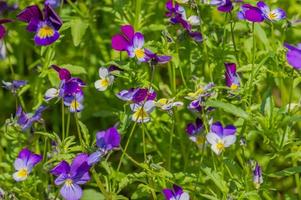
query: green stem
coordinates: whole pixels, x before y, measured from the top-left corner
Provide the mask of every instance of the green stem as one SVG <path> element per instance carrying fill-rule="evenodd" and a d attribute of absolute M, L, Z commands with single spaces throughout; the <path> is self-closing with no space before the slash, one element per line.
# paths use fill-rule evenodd
<path fill-rule="evenodd" d="M 230 26 L 231 28 L 231 36 L 234 49 L 235 53 L 235 55 L 237 62 L 238 66 L 240 66 L 239 56 L 238 55 L 238 51 L 236 45 L 234 33 L 234 27 L 235 25 L 233 19 L 232 12 L 230 12 L 231 22 Z"/>
<path fill-rule="evenodd" d="M 71 115 L 69 111 L 68 113 L 67 120 L 66 133 L 66 137 L 70 136 L 69 135 L 70 123 L 70 115 Z"/>
<path fill-rule="evenodd" d="M 138 25 L 140 20 L 141 4 L 141 0 L 136 0 L 135 7 L 135 21 L 134 26 L 137 31 L 139 29 Z"/>
<path fill-rule="evenodd" d="M 74 113 L 74 114 L 76 126 L 78 134 L 78 135 L 82 149 L 84 149 L 85 148 L 81 133 L 78 120 L 77 112 Z"/>
<path fill-rule="evenodd" d="M 118 172 L 120 168 L 125 154 L 127 149 L 132 136 L 136 127 L 137 123 L 135 122 L 133 126 L 128 139 L 123 152 L 120 159 L 117 169 Z"/>
<path fill-rule="evenodd" d="M 249 85 L 248 91 L 249 89 L 249 97 L 250 99 L 249 102 L 250 107 L 252 103 L 252 94 L 251 94 L 253 90 L 252 89 L 253 80 L 255 64 L 255 51 L 256 47 L 255 36 L 255 24 L 253 21 L 252 26 L 253 41 L 252 56 L 252 66 Z"/>
<path fill-rule="evenodd" d="M 94 168 L 91 170 L 94 180 L 95 178 L 96 183 L 98 187 L 105 197 L 105 199 L 109 200 L 113 199 L 111 197 L 106 190 L 103 184 L 99 178 L 99 177 L 95 169 Z"/>
<path fill-rule="evenodd" d="M 61 101 L 61 113 L 62 117 L 61 115 L 62 119 L 62 140 L 66 139 L 65 138 L 65 120 L 64 105 L 64 101 Z"/>
<path fill-rule="evenodd" d="M 168 159 L 168 169 L 170 172 L 171 168 L 171 164 L 172 150 L 173 138 L 175 127 L 175 118 L 173 115 L 172 121 L 172 125 L 170 133 L 169 144 Z"/>
<path fill-rule="evenodd" d="M 142 124 L 142 130 L 143 144 L 143 151 L 144 157 L 144 161 L 145 163 L 147 158 L 146 155 L 146 147 L 145 134 L 144 127 L 145 129 L 144 124 Z"/>

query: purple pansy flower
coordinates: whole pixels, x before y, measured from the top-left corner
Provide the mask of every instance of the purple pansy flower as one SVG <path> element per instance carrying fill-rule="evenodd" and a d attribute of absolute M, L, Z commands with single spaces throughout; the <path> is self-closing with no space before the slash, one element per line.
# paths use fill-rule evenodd
<path fill-rule="evenodd" d="M 257 162 L 256 161 L 256 165 L 255 168 L 253 172 L 253 182 L 257 190 L 258 189 L 259 189 L 260 186 L 263 182 L 262 172 L 261 168 Z"/>
<path fill-rule="evenodd" d="M 23 148 L 19 153 L 19 154 L 14 163 L 14 167 L 16 171 L 13 175 L 14 180 L 20 182 L 18 181 L 23 181 L 27 179 L 34 166 L 42 160 L 42 156 L 37 154 L 35 154 L 30 151 L 26 148 Z"/>
<path fill-rule="evenodd" d="M 286 56 L 288 62 L 291 66 L 297 70 L 301 70 L 301 43 L 296 46 L 298 47 L 293 46 L 289 44 L 285 43 L 284 45 L 288 50 Z"/>
<path fill-rule="evenodd" d="M 204 125 L 201 119 L 199 118 L 198 117 L 195 121 L 195 123 L 189 123 L 186 127 L 186 132 L 188 135 L 191 141 L 195 142 L 198 145 L 200 145 L 204 143 L 205 141 L 205 139 L 203 135 L 200 135 L 200 134 L 204 129 Z"/>
<path fill-rule="evenodd" d="M 58 16 L 50 5 L 46 4 L 43 11 L 43 14 L 37 5 L 30 6 L 26 8 L 18 14 L 17 18 L 22 21 L 28 23 L 27 30 L 30 32 L 34 32 L 35 34 L 34 40 L 36 45 L 42 46 L 46 46 L 51 44 L 57 40 L 58 38 L 59 40 L 60 35 L 58 31 L 62 25 L 62 21 L 60 17 Z"/>
<path fill-rule="evenodd" d="M 221 12 L 231 12 L 233 9 L 233 5 L 231 0 L 212 0 L 210 3 L 211 5 L 218 6 L 218 10 Z"/>
<path fill-rule="evenodd" d="M 165 64 L 170 61 L 172 57 L 171 56 L 163 55 L 157 55 L 157 54 L 152 52 L 151 50 L 147 49 L 145 49 L 146 60 L 151 63 L 152 66 L 159 64 Z"/>
<path fill-rule="evenodd" d="M 206 136 L 208 143 L 212 144 L 211 145 L 211 149 L 218 155 L 223 151 L 225 150 L 225 148 L 235 143 L 236 139 L 236 134 L 235 136 L 236 131 L 236 127 L 232 125 L 228 125 L 225 127 L 224 128 L 220 122 L 216 122 L 211 125 L 211 130 Z"/>
<path fill-rule="evenodd" d="M 116 95 L 121 100 L 130 102 L 139 103 L 148 100 L 153 100 L 155 99 L 157 95 L 155 91 L 153 89 L 139 88 L 132 88 L 128 90 L 123 90 Z"/>
<path fill-rule="evenodd" d="M 5 37 L 6 31 L 6 30 L 4 26 L 2 25 L 6 23 L 12 22 L 12 20 L 8 19 L 0 19 L 0 40 L 3 39 L 4 35 Z"/>
<path fill-rule="evenodd" d="M 32 114 L 26 113 L 23 111 L 21 106 L 19 106 L 16 113 L 17 123 L 21 126 L 22 130 L 22 131 L 26 131 L 27 129 L 31 128 L 34 123 L 40 121 L 40 120 L 42 116 L 42 112 L 48 108 L 42 105 Z"/>
<path fill-rule="evenodd" d="M 64 105 L 69 107 L 69 109 L 71 113 L 78 112 L 82 111 L 84 107 L 83 104 L 83 102 L 84 96 L 82 92 L 79 92 L 74 95 L 65 96 L 64 99 Z"/>
<path fill-rule="evenodd" d="M 246 20 L 252 22 L 257 22 L 259 23 L 264 21 L 264 15 L 261 10 L 257 7 L 253 6 L 249 4 L 245 4 L 241 6 L 241 11 L 238 12 L 238 18 L 242 20 Z"/>
<path fill-rule="evenodd" d="M 164 194 L 166 200 L 189 200 L 190 198 L 188 193 L 184 192 L 182 188 L 181 187 L 174 184 L 173 187 L 173 189 L 163 189 L 162 193 Z"/>
<path fill-rule="evenodd" d="M 174 101 L 174 98 L 170 99 L 164 98 L 163 98 L 159 99 L 159 100 L 155 102 L 155 106 L 160 108 L 161 110 L 166 111 L 172 111 L 172 108 L 175 107 L 183 106 L 183 102 L 178 101 Z"/>
<path fill-rule="evenodd" d="M 73 160 L 72 164 L 70 166 L 66 161 L 62 161 L 49 172 L 58 177 L 55 180 L 55 185 L 63 185 L 60 191 L 60 193 L 63 197 L 66 200 L 78 200 L 81 198 L 82 194 L 82 190 L 80 186 L 78 186 L 87 183 L 90 179 L 89 171 L 90 167 L 87 162 L 88 156 L 87 154 L 78 154 Z"/>
<path fill-rule="evenodd" d="M 286 12 L 282 9 L 279 8 L 272 10 L 262 1 L 259 1 L 257 4 L 258 8 L 262 11 L 264 18 L 270 21 L 279 21 L 286 18 Z"/>
<path fill-rule="evenodd" d="M 3 85 L 4 88 L 11 91 L 14 94 L 16 94 L 17 90 L 22 87 L 26 85 L 27 83 L 27 81 L 21 80 L 13 80 L 12 82 L 8 82 L 2 81 Z"/>
<path fill-rule="evenodd" d="M 236 64 L 234 63 L 226 63 L 224 64 L 226 69 L 225 74 L 226 85 L 232 89 L 233 90 L 237 90 L 240 85 L 239 78 L 239 77 L 236 71 Z"/>
<path fill-rule="evenodd" d="M 108 129 L 107 130 L 98 132 L 96 135 L 96 144 L 99 149 L 95 152 L 90 155 L 87 162 L 90 166 L 100 161 L 101 157 L 105 155 L 108 152 L 120 146 L 120 143 L 121 137 L 117 129 L 118 128 L 112 127 Z"/>

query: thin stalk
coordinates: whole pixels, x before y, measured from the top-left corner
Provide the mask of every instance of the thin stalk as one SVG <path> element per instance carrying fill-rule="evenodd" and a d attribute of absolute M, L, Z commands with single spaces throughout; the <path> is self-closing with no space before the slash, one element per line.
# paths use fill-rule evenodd
<path fill-rule="evenodd" d="M 64 101 L 61 101 L 61 113 L 62 117 L 61 115 L 62 121 L 62 138 L 64 141 L 65 137 L 65 120 L 64 105 Z"/>
<path fill-rule="evenodd" d="M 171 164 L 172 150 L 173 138 L 175 127 L 175 119 L 174 114 L 172 120 L 172 125 L 170 133 L 169 144 L 168 159 L 168 169 L 170 172 L 171 168 Z"/>
<path fill-rule="evenodd" d="M 78 135 L 82 149 L 84 149 L 84 144 L 81 133 L 78 120 L 77 112 L 74 113 L 74 114 L 76 126 Z"/>
<path fill-rule="evenodd" d="M 69 135 L 70 123 L 70 114 L 71 116 L 70 112 L 68 112 L 67 119 L 66 133 L 66 137 L 70 136 Z"/>
<path fill-rule="evenodd" d="M 137 124 L 136 121 L 133 126 L 128 139 L 123 152 L 122 153 L 119 163 L 117 169 L 117 171 L 119 171 L 123 160 L 125 154 L 128 147 L 129 143 L 131 139 Z"/>
<path fill-rule="evenodd" d="M 95 178 L 96 183 L 98 187 L 105 197 L 105 199 L 109 200 L 113 199 L 111 197 L 107 192 L 103 184 L 99 178 L 99 177 L 95 169 L 94 168 L 91 170 L 94 180 Z"/>
<path fill-rule="evenodd" d="M 144 161 L 145 163 L 147 158 L 146 157 L 146 145 L 145 136 L 145 132 L 144 128 L 145 128 L 143 124 L 142 125 L 142 130 L 143 144 L 143 151 L 144 157 Z"/>
<path fill-rule="evenodd" d="M 234 28 L 235 24 L 233 20 L 232 12 L 230 12 L 230 16 L 231 24 L 230 23 L 231 30 L 231 36 L 234 49 L 235 53 L 235 55 L 237 62 L 239 68 L 240 65 L 239 57 L 238 55 L 238 51 L 236 45 L 234 33 Z"/>
<path fill-rule="evenodd" d="M 250 100 L 249 103 L 250 107 L 252 103 L 252 86 L 254 73 L 255 63 L 255 51 L 256 47 L 255 36 L 255 24 L 253 21 L 252 26 L 253 41 L 252 56 L 252 66 L 250 78 L 249 86 L 248 90 L 249 88 L 249 94 L 250 92 L 249 96 Z"/>
<path fill-rule="evenodd" d="M 135 7 L 135 23 L 134 25 L 135 29 L 138 29 L 138 25 L 140 20 L 141 4 L 141 0 L 136 0 Z"/>

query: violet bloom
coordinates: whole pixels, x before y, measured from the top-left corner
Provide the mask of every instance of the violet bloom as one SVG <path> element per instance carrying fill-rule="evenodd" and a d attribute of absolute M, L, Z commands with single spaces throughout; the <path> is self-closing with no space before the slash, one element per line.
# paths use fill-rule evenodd
<path fill-rule="evenodd" d="M 231 12 L 233 9 L 233 5 L 231 0 L 211 0 L 210 4 L 213 5 L 218 6 L 218 10 L 221 12 Z"/>
<path fill-rule="evenodd" d="M 132 88 L 128 90 L 123 90 L 116 95 L 118 98 L 124 101 L 132 102 L 136 103 L 140 103 L 147 100 L 153 100 L 155 99 L 157 95 L 155 91 L 153 89 L 139 88 Z"/>
<path fill-rule="evenodd" d="M 195 123 L 189 123 L 186 127 L 186 132 L 188 135 L 191 141 L 195 142 L 197 145 L 201 145 L 205 143 L 205 139 L 203 135 L 199 134 L 204 130 L 204 125 L 201 119 L 199 118 L 198 117 L 195 121 Z"/>
<path fill-rule="evenodd" d="M 245 4 L 241 6 L 241 11 L 238 12 L 238 18 L 242 20 L 246 20 L 252 22 L 257 22 L 259 23 L 264 21 L 264 15 L 262 11 L 257 7 L 253 6 L 249 4 Z"/>
<path fill-rule="evenodd" d="M 26 113 L 23 111 L 21 106 L 19 106 L 16 113 L 17 123 L 21 126 L 22 130 L 22 131 L 26 131 L 27 129 L 31 128 L 33 124 L 41 120 L 42 114 L 42 112 L 46 110 L 48 108 L 44 106 L 40 106 L 33 114 L 27 113 Z"/>
<path fill-rule="evenodd" d="M 286 18 L 286 14 L 284 10 L 279 8 L 272 10 L 262 1 L 259 1 L 257 4 L 258 8 L 262 11 L 264 18 L 270 21 L 279 21 Z"/>
<path fill-rule="evenodd" d="M 35 34 L 34 40 L 36 45 L 42 46 L 46 46 L 51 44 L 57 40 L 58 38 L 59 40 L 60 35 L 58 31 L 62 25 L 62 23 L 63 23 L 61 19 L 55 12 L 51 6 L 47 4 L 44 8 L 43 13 L 43 15 L 41 11 L 37 5 L 29 6 L 19 13 L 17 17 L 18 19 L 27 23 L 28 23 L 27 30 L 30 32 L 34 32 Z"/>
<path fill-rule="evenodd" d="M 96 81 L 95 81 L 94 85 L 97 90 L 100 91 L 105 91 L 108 87 L 112 85 L 114 81 L 114 76 L 110 74 L 110 73 L 109 69 L 105 67 L 101 67 L 100 69 L 99 67 L 99 75 L 100 79 Z"/>
<path fill-rule="evenodd" d="M 184 192 L 182 188 L 181 187 L 174 184 L 172 189 L 163 189 L 162 193 L 164 194 L 166 200 L 189 200 L 190 198 L 188 193 Z"/>
<path fill-rule="evenodd" d="M 84 107 L 83 104 L 83 100 L 84 98 L 83 93 L 79 92 L 74 95 L 66 96 L 64 98 L 64 105 L 69 107 L 69 109 L 71 113 L 78 112 L 82 111 Z"/>
<path fill-rule="evenodd" d="M 110 151 L 120 146 L 120 143 L 121 137 L 118 131 L 115 127 L 112 127 L 108 129 L 107 130 L 98 132 L 96 135 L 96 144 L 99 149 L 88 157 L 88 161 L 87 161 L 90 166 L 100 161 L 101 157 L 108 153 Z"/>
<path fill-rule="evenodd" d="M 211 145 L 211 149 L 218 155 L 225 150 L 225 148 L 230 146 L 235 143 L 236 139 L 236 134 L 235 136 L 236 131 L 236 127 L 232 125 L 228 125 L 225 127 L 224 128 L 220 122 L 216 122 L 211 125 L 211 130 L 206 136 L 208 143 L 212 144 Z"/>
<path fill-rule="evenodd" d="M 253 172 L 253 182 L 257 190 L 258 189 L 259 189 L 260 186 L 263 182 L 262 172 L 261 168 L 256 161 L 256 165 L 255 168 Z"/>
<path fill-rule="evenodd" d="M 13 21 L 9 19 L 0 19 L 0 40 L 3 39 L 6 33 L 6 30 L 4 26 L 3 25 L 3 24 L 8 23 Z"/>
<path fill-rule="evenodd" d="M 158 64 L 165 64 L 170 61 L 172 57 L 171 56 L 161 55 L 157 55 L 157 54 L 152 52 L 151 50 L 145 49 L 146 59 L 152 66 L 154 66 Z"/>
<path fill-rule="evenodd" d="M 166 111 L 172 111 L 172 108 L 175 107 L 183 106 L 183 102 L 178 101 L 174 101 L 174 98 L 170 99 L 164 98 L 163 98 L 159 99 L 159 100 L 155 102 L 155 106 L 160 108 L 161 110 Z"/>
<path fill-rule="evenodd" d="M 291 66 L 297 70 L 301 70 L 301 43 L 296 46 L 298 47 L 293 46 L 289 44 L 285 43 L 284 45 L 288 50 L 286 56 L 288 62 Z"/>
<path fill-rule="evenodd" d="M 2 81 L 3 85 L 4 88 L 11 91 L 14 94 L 16 94 L 17 90 L 22 87 L 26 85 L 27 83 L 27 81 L 21 80 L 13 80 L 12 82 L 8 82 Z"/>
<path fill-rule="evenodd" d="M 88 182 L 90 179 L 89 171 L 90 167 L 87 162 L 88 156 L 87 154 L 78 154 L 73 160 L 72 164 L 70 165 L 64 160 L 62 161 L 49 172 L 56 176 L 57 176 L 54 183 L 58 186 L 63 184 L 62 189 L 61 187 L 60 193 L 63 197 L 66 200 L 78 200 L 81 198 L 82 194 L 82 190 L 80 186 Z"/>
<path fill-rule="evenodd" d="M 25 148 L 20 151 L 18 156 L 14 163 L 14 167 L 16 171 L 13 175 L 14 180 L 20 182 L 18 181 L 23 181 L 27 179 L 34 166 L 42 160 L 42 156 L 37 154 L 35 154 L 30 151 L 26 148 Z"/>
<path fill-rule="evenodd" d="M 225 69 L 226 67 L 225 75 L 226 81 L 226 85 L 232 89 L 230 90 L 237 90 L 240 85 L 239 78 L 239 77 L 236 71 L 236 64 L 234 63 L 225 63 Z"/>

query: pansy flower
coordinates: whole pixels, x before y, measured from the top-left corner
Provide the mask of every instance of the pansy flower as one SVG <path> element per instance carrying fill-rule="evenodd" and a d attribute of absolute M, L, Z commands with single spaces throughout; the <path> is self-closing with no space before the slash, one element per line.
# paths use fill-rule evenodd
<path fill-rule="evenodd" d="M 231 12 L 233 9 L 233 5 L 231 0 L 211 0 L 210 4 L 216 6 L 218 6 L 218 10 L 221 12 Z"/>
<path fill-rule="evenodd" d="M 28 23 L 27 30 L 30 32 L 34 32 L 35 34 L 34 40 L 36 45 L 42 46 L 46 46 L 51 44 L 57 40 L 58 38 L 59 40 L 60 35 L 58 31 L 62 25 L 62 21 L 60 17 L 56 14 L 52 7 L 48 4 L 46 4 L 44 8 L 43 13 L 41 11 L 37 5 L 30 6 L 26 8 L 18 14 L 17 18 L 22 21 Z"/>
<path fill-rule="evenodd" d="M 200 134 L 204 129 L 204 125 L 201 119 L 200 118 L 196 118 L 195 123 L 189 123 L 186 127 L 186 132 L 188 135 L 190 140 L 194 142 L 198 145 L 204 144 L 205 142 L 205 138 L 204 136 Z"/>
<path fill-rule="evenodd" d="M 226 69 L 225 74 L 226 85 L 232 89 L 230 90 L 237 90 L 240 85 L 239 78 L 239 77 L 236 71 L 236 64 L 234 63 L 226 63 L 224 64 Z"/>
<path fill-rule="evenodd" d="M 2 81 L 3 85 L 4 88 L 11 91 L 14 94 L 16 94 L 17 90 L 26 85 L 27 83 L 27 81 L 21 80 L 13 80 L 12 82 L 8 82 Z"/>
<path fill-rule="evenodd" d="M 32 170 L 35 165 L 39 163 L 42 159 L 42 156 L 38 154 L 35 154 L 30 151 L 26 148 L 23 148 L 19 153 L 19 154 L 14 163 L 14 167 L 16 171 L 13 175 L 14 180 L 20 182 L 18 181 L 23 181 L 27 179 Z"/>
<path fill-rule="evenodd" d="M 61 185 L 63 185 L 61 189 L 60 188 L 60 193 L 63 197 L 66 200 L 79 200 L 82 196 L 82 190 L 80 186 L 88 182 L 90 179 L 89 171 L 90 167 L 87 162 L 88 156 L 87 154 L 78 154 L 74 159 L 70 166 L 69 163 L 64 160 L 54 167 L 50 172 L 51 173 L 57 177 L 54 182 L 56 186 Z"/>
<path fill-rule="evenodd" d="M 31 128 L 33 124 L 41 120 L 42 114 L 43 111 L 47 109 L 48 108 L 44 106 L 40 106 L 33 114 L 29 113 L 25 113 L 22 108 L 23 107 L 19 106 L 16 113 L 17 124 L 22 128 L 22 131 L 26 131 L 27 129 Z"/>
<path fill-rule="evenodd" d="M 169 111 L 174 107 L 176 107 L 183 106 L 183 102 L 178 101 L 174 101 L 174 98 L 170 99 L 164 98 L 163 98 L 159 99 L 159 100 L 155 102 L 155 106 L 160 108 L 161 110 L 165 111 Z"/>
<path fill-rule="evenodd" d="M 88 158 L 88 163 L 90 166 L 100 161 L 101 157 L 105 155 L 108 152 L 119 147 L 120 145 L 121 137 L 117 129 L 118 128 L 112 127 L 104 131 L 101 131 L 96 134 L 96 144 L 98 148 L 98 150 L 90 155 Z"/>
<path fill-rule="evenodd" d="M 264 21 L 264 15 L 262 11 L 257 7 L 253 6 L 249 4 L 245 4 L 241 6 L 241 11 L 238 12 L 238 18 L 242 20 L 246 20 L 254 23 L 257 22 L 259 23 Z"/>
<path fill-rule="evenodd" d="M 257 162 L 256 161 L 255 169 L 254 167 L 253 174 L 253 182 L 255 186 L 256 189 L 259 189 L 260 186 L 263 182 L 262 172 L 261 168 Z"/>
<path fill-rule="evenodd" d="M 166 200 L 189 200 L 190 198 L 188 193 L 183 191 L 183 189 L 181 187 L 174 184 L 172 189 L 166 188 L 168 189 L 163 189 L 162 193 L 163 193 Z"/>
<path fill-rule="evenodd" d="M 4 26 L 3 25 L 3 24 L 8 23 L 13 21 L 9 19 L 0 19 L 0 40 L 3 39 L 6 33 L 6 30 Z"/>
<path fill-rule="evenodd" d="M 115 95 L 121 100 L 130 102 L 139 103 L 143 102 L 147 100 L 153 100 L 155 99 L 157 95 L 155 91 L 153 89 L 139 88 L 132 88 L 128 90 L 123 90 L 121 91 L 117 94 Z"/>
<path fill-rule="evenodd" d="M 153 100 L 148 100 L 148 101 L 137 103 L 132 104 L 130 105 L 131 109 L 134 113 L 132 115 L 132 120 L 138 123 L 142 123 L 149 122 L 150 120 L 150 114 L 153 110 L 155 106 L 155 104 Z"/>
<path fill-rule="evenodd" d="M 163 55 L 157 55 L 157 54 L 152 52 L 151 50 L 147 49 L 146 48 L 144 52 L 146 56 L 146 61 L 151 63 L 152 66 L 154 66 L 158 64 L 165 64 L 170 61 L 172 57 L 171 56 Z"/>
<path fill-rule="evenodd" d="M 286 54 L 286 57 L 288 62 L 291 66 L 297 70 L 301 70 L 301 43 L 296 46 L 298 47 L 293 46 L 289 44 L 285 43 L 284 45 L 288 50 Z"/>
<path fill-rule="evenodd" d="M 258 8 L 262 11 L 264 18 L 270 21 L 279 21 L 286 18 L 286 14 L 284 10 L 279 8 L 272 10 L 262 1 L 259 1 L 257 4 Z"/>
<path fill-rule="evenodd" d="M 71 113 L 78 112 L 82 111 L 84 107 L 83 105 L 83 101 L 84 97 L 83 93 L 79 92 L 74 95 L 66 96 L 64 98 L 64 105 L 69 107 L 69 109 Z"/>
<path fill-rule="evenodd" d="M 212 144 L 211 145 L 211 149 L 218 155 L 221 153 L 228 147 L 235 143 L 236 139 L 236 134 L 235 136 L 236 131 L 236 127 L 232 125 L 228 125 L 225 127 L 224 128 L 220 122 L 216 122 L 211 125 L 210 131 L 206 136 L 208 143 Z"/>
<path fill-rule="evenodd" d="M 99 91 L 105 91 L 108 87 L 108 86 L 112 85 L 114 80 L 114 76 L 110 74 L 109 70 L 107 68 L 103 67 L 99 68 L 99 74 L 100 80 L 97 80 L 94 84 L 95 88 Z"/>
<path fill-rule="evenodd" d="M 138 32 L 136 34 L 135 32 L 133 39 L 132 44 L 127 47 L 127 50 L 129 57 L 133 58 L 135 57 L 141 62 L 145 62 L 147 57 L 146 57 L 145 53 L 145 49 L 143 48 L 144 44 L 144 37 L 142 33 Z"/>

